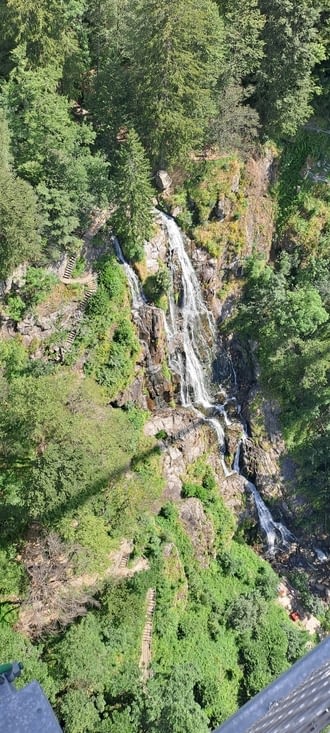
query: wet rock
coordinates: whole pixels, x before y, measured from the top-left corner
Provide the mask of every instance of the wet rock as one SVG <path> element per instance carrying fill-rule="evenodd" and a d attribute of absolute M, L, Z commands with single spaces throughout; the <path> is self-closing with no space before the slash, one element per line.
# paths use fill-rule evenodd
<path fill-rule="evenodd" d="M 281 508 L 284 514 L 290 519 L 294 519 L 294 514 L 290 509 L 288 505 L 285 501 L 282 501 L 281 504 Z"/>
<path fill-rule="evenodd" d="M 162 192 L 166 191 L 170 188 L 172 184 L 172 180 L 167 171 L 161 169 L 161 170 L 157 171 L 155 175 L 155 183 L 157 188 Z"/>
<path fill-rule="evenodd" d="M 183 503 L 180 509 L 180 517 L 186 531 L 192 543 L 196 558 L 199 562 L 201 566 L 205 568 L 209 565 L 210 559 L 215 557 L 215 550 L 214 546 L 215 534 L 214 528 L 212 523 L 206 516 L 202 504 L 199 499 L 194 498 L 190 498 Z"/>
<path fill-rule="evenodd" d="M 271 445 L 267 446 L 266 450 L 251 440 L 246 440 L 243 447 L 243 470 L 256 484 L 261 493 L 274 497 L 281 498 L 282 494 L 282 483 L 280 470 L 277 453 L 273 451 Z"/>
<path fill-rule="evenodd" d="M 163 407 L 173 400 L 174 394 L 174 388 L 172 381 L 169 377 L 169 371 L 167 367 L 167 345 L 166 336 L 164 330 L 164 317 L 162 311 L 158 308 L 146 305 L 135 314 L 135 322 L 138 330 L 138 334 L 142 349 L 142 353 L 139 367 L 144 376 L 142 392 L 147 395 L 146 402 L 148 409 L 153 410 L 160 407 Z M 120 398 L 121 402 L 125 398 L 127 391 Z M 138 403 L 141 404 L 141 397 Z"/>
<path fill-rule="evenodd" d="M 242 437 L 243 431 L 242 424 L 237 422 L 233 422 L 226 427 L 226 437 L 228 452 L 231 456 L 235 454 L 238 444 Z"/>
<path fill-rule="evenodd" d="M 152 275 L 157 273 L 161 262 L 166 262 L 167 250 L 167 241 L 164 229 L 160 227 L 155 236 L 149 241 L 144 243 L 145 263 L 148 275 Z"/>

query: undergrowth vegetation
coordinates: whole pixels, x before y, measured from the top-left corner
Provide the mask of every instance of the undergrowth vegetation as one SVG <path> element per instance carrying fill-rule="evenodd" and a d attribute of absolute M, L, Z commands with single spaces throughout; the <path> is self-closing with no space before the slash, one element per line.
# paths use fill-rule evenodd
<path fill-rule="evenodd" d="M 278 182 L 275 189 L 278 205 L 277 253 L 274 264 L 269 266 L 261 255 L 253 255 L 247 262 L 245 268 L 245 299 L 235 323 L 242 335 L 253 339 L 257 337 L 262 379 L 265 390 L 280 402 L 282 424 L 287 445 L 291 455 L 299 464 L 299 485 L 312 504 L 317 522 L 321 521 L 326 529 L 329 491 L 328 466 L 329 416 L 329 323 L 330 201 L 329 186 L 325 179 L 329 173 L 330 149 L 328 136 L 317 132 L 303 131 L 294 143 L 288 143 L 282 154 Z"/>
<path fill-rule="evenodd" d="M 185 493 L 200 496 L 206 512 L 216 528 L 215 543 L 202 571 L 196 556 L 196 547 L 191 541 L 180 520 L 177 507 L 171 503 L 165 504 L 156 517 L 136 517 L 135 552 L 144 553 L 151 568 L 128 579 L 107 580 L 96 595 L 101 608 L 89 611 L 85 617 L 71 626 L 65 635 L 55 636 L 50 642 L 32 647 L 26 639 L 12 632 L 7 622 L 1 626 L 0 638 L 14 656 L 23 654 L 28 674 L 35 674 L 43 684 L 68 732 L 75 733 L 85 730 L 138 733 L 141 729 L 153 733 L 175 723 L 178 729 L 203 733 L 225 719 L 242 703 L 277 676 L 303 652 L 307 634 L 297 629 L 273 600 L 277 593 L 277 579 L 270 566 L 246 546 L 232 540 L 236 522 L 219 497 L 212 471 L 201 459 L 192 466 Z M 59 523 L 56 528 L 68 539 L 81 542 L 87 553 L 97 548 L 97 536 L 105 551 L 106 547 L 102 540 L 102 522 L 111 538 L 111 528 L 103 499 L 112 504 L 111 491 L 107 490 L 94 500 L 94 519 L 87 514 L 88 504 Z M 153 642 L 153 676 L 143 689 L 138 668 L 145 617 L 147 589 L 152 587 L 156 590 L 156 607 Z M 149 473 L 144 460 L 143 478 L 151 489 L 155 468 Z M 132 502 L 132 486 L 127 485 L 128 501 Z M 187 725 L 187 704 L 192 723 Z M 132 528 L 132 506 L 130 520 Z"/>
<path fill-rule="evenodd" d="M 135 364 L 140 351 L 140 347 L 135 328 L 131 320 L 131 313 L 130 302 L 125 274 L 114 256 L 105 257 L 99 265 L 98 287 L 96 292 L 88 301 L 85 316 L 81 323 L 75 343 L 75 351 L 68 356 L 69 360 L 75 359 L 81 354 L 86 354 L 84 367 L 87 374 L 93 376 L 98 383 L 106 388 L 110 399 L 122 392 L 129 384 L 134 374 Z"/>
<path fill-rule="evenodd" d="M 195 240 L 197 245 L 207 250 L 211 256 L 228 261 L 235 255 L 240 255 L 245 241 L 245 221 L 244 216 L 247 206 L 247 201 L 244 182 L 244 168 L 238 154 L 216 156 L 214 160 L 199 161 L 192 163 L 187 180 L 173 195 L 164 197 L 162 203 L 166 206 L 178 211 L 176 218 L 180 226 Z"/>

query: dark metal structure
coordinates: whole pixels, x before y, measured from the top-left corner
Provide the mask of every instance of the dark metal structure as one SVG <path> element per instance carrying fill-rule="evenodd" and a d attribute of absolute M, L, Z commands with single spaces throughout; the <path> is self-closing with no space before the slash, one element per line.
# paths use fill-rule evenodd
<path fill-rule="evenodd" d="M 323 733 L 330 724 L 330 636 L 297 663 L 247 703 L 225 723 L 213 733 Z"/>
<path fill-rule="evenodd" d="M 330 636 L 245 705 L 213 733 L 324 733 L 330 723 Z M 61 733 L 61 729 L 52 709 L 39 684 L 35 680 L 20 690 L 16 690 L 13 684 L 15 678 L 19 676 L 22 668 L 19 663 L 0 665 L 0 731 L 14 733 Z"/>
<path fill-rule="evenodd" d="M 62 733 L 60 726 L 50 704 L 38 683 L 33 681 L 22 689 L 17 691 L 13 683 L 18 676 L 20 676 L 22 669 L 22 665 L 18 663 L 0 665 L 0 729 L 1 733 Z"/>

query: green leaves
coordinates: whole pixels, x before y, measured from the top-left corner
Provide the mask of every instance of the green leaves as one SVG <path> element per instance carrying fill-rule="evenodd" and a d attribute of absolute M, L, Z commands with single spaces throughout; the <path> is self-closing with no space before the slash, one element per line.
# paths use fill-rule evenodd
<path fill-rule="evenodd" d="M 211 0 L 140 0 L 129 28 L 129 53 L 131 60 L 132 113 L 135 125 L 155 165 L 173 164 L 183 160 L 191 150 L 201 145 L 206 127 L 215 110 L 213 93 L 219 74 L 219 66 L 223 57 L 223 25 L 215 5 Z"/>
<path fill-rule="evenodd" d="M 41 219 L 39 215 L 36 196 L 31 186 L 25 181 L 17 177 L 7 169 L 0 169 L 0 279 L 4 279 L 12 272 L 14 268 L 25 260 L 34 261 L 40 256 L 41 246 L 40 230 L 41 226 Z"/>
<path fill-rule="evenodd" d="M 143 243 L 152 233 L 152 201 L 153 193 L 150 182 L 151 172 L 141 143 L 135 131 L 130 130 L 120 148 L 117 159 L 115 186 L 115 199 L 117 207 L 112 220 L 114 228 L 122 243 L 124 252 L 129 259 L 140 260 L 143 256 Z"/>
<path fill-rule="evenodd" d="M 169 729 L 173 733 L 206 733 L 209 729 L 207 716 L 195 700 L 194 695 L 194 686 L 198 678 L 198 672 L 189 664 L 176 667 L 170 676 L 161 683 L 161 678 L 150 682 L 148 687 L 150 725 L 147 730 L 151 733 L 168 733 Z M 155 719 L 152 722 L 152 706 Z"/>
<path fill-rule="evenodd" d="M 257 107 L 266 131 L 275 137 L 292 136 L 312 113 L 311 100 L 317 90 L 312 75 L 313 67 L 324 58 L 324 49 L 317 35 L 317 25 L 321 9 L 311 0 L 302 0 L 299 5 L 299 17 L 297 17 L 297 8 L 294 0 L 261 0 L 260 8 L 266 19 L 262 37 L 264 44 L 264 58 L 257 76 Z"/>

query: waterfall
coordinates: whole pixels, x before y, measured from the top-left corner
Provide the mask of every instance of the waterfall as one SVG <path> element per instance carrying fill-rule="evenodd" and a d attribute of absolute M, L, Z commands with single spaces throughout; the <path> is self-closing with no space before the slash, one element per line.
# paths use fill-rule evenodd
<path fill-rule="evenodd" d="M 295 538 L 289 530 L 281 522 L 275 522 L 269 510 L 266 506 L 255 486 L 252 482 L 246 480 L 245 486 L 253 495 L 259 518 L 260 524 L 267 537 L 268 549 L 271 554 L 273 554 L 275 550 L 275 546 L 279 539 L 281 544 L 287 545 L 293 542 Z"/>
<path fill-rule="evenodd" d="M 243 439 L 240 439 L 238 443 L 233 463 L 233 471 L 237 473 L 241 472 L 240 471 L 240 459 L 241 451 L 243 443 Z"/>
<path fill-rule="evenodd" d="M 170 367 L 180 375 L 181 393 L 181 401 L 183 405 L 203 409 L 207 414 L 219 415 L 227 426 L 232 423 L 226 412 L 226 404 L 220 405 L 214 403 L 207 389 L 206 382 L 204 349 L 206 345 L 205 333 L 208 329 L 214 344 L 215 336 L 215 327 L 213 319 L 205 304 L 198 279 L 184 246 L 184 239 L 178 227 L 173 219 L 161 213 L 161 218 L 168 235 L 172 260 L 172 287 L 169 296 L 169 323 L 166 331 L 169 335 Z M 269 551 L 274 552 L 276 544 L 286 544 L 295 539 L 284 525 L 275 521 L 256 488 L 250 481 L 244 477 L 246 487 L 253 495 L 261 527 L 266 536 Z M 243 444 L 247 436 L 243 425 L 242 436 L 238 444 L 231 472 L 224 461 L 225 447 L 225 435 L 223 427 L 217 418 L 208 416 L 204 419 L 213 427 L 217 436 L 223 469 L 226 478 L 234 473 L 240 474 L 240 455 Z M 173 254 L 175 254 L 180 265 L 183 296 L 181 305 L 177 307 L 174 297 Z M 231 363 L 234 381 L 236 386 L 236 373 Z"/>
<path fill-rule="evenodd" d="M 247 436 L 242 423 L 242 435 L 236 450 L 232 470 L 227 467 L 225 460 L 226 446 L 225 433 L 221 420 L 225 426 L 231 426 L 231 421 L 226 411 L 226 403 L 222 405 L 214 402 L 209 391 L 211 386 L 210 367 L 212 352 L 210 344 L 215 345 L 215 325 L 214 320 L 204 301 L 200 284 L 190 259 L 185 249 L 183 235 L 173 219 L 162 212 L 158 212 L 168 236 L 170 255 L 171 285 L 169 295 L 168 315 L 163 315 L 164 328 L 168 343 L 169 364 L 173 372 L 178 375 L 180 383 L 180 399 L 183 406 L 192 408 L 206 423 L 211 425 L 217 436 L 221 461 L 225 478 L 235 473 L 240 474 L 240 457 L 242 446 Z M 254 484 L 244 478 L 245 488 L 252 493 L 258 514 L 260 525 L 266 536 L 269 552 L 274 553 L 276 545 L 292 542 L 293 536 L 284 525 L 275 521 L 262 499 Z M 124 258 L 117 239 L 113 238 L 114 247 L 118 259 L 125 269 L 131 290 L 133 308 L 137 310 L 146 303 L 136 275 Z M 175 297 L 175 274 L 180 278 L 182 296 L 178 304 Z M 236 385 L 236 375 L 232 365 L 234 381 Z M 237 410 L 239 415 L 240 405 Z"/>
<path fill-rule="evenodd" d="M 207 341 L 207 333 L 212 344 L 215 336 L 215 326 L 214 321 L 204 302 L 199 282 L 191 262 L 186 252 L 182 235 L 174 220 L 164 214 L 160 214 L 167 233 L 170 246 L 171 264 L 171 285 L 169 299 L 169 316 L 168 321 L 170 367 L 179 375 L 181 388 L 181 401 L 184 406 L 195 406 L 207 411 L 213 407 L 206 385 L 200 353 L 208 354 L 210 350 Z M 173 255 L 177 258 L 181 271 L 182 295 L 183 307 L 177 306 L 174 296 L 174 270 Z"/>
<path fill-rule="evenodd" d="M 141 290 L 140 284 L 137 276 L 134 271 L 126 261 L 124 257 L 118 240 L 116 237 L 112 237 L 112 241 L 115 253 L 120 264 L 122 264 L 125 270 L 126 275 L 130 286 L 132 301 L 132 306 L 134 310 L 138 310 L 141 306 L 145 304 L 146 300 Z"/>

